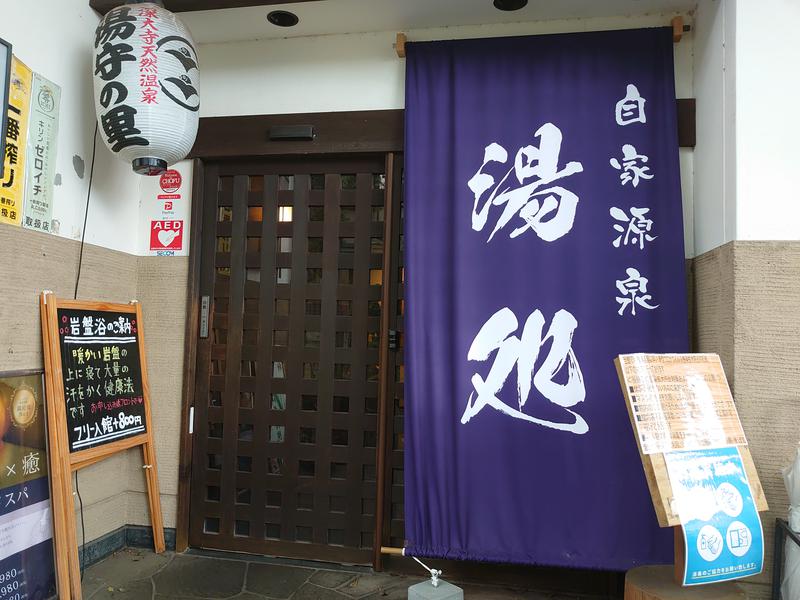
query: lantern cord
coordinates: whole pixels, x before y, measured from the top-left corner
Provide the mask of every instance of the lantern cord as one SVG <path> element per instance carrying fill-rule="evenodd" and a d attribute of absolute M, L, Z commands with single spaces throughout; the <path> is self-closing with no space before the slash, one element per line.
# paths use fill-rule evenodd
<path fill-rule="evenodd" d="M 98 124 L 96 121 L 93 139 L 92 152 L 92 156 L 90 166 L 89 179 L 87 191 L 87 195 L 80 247 L 77 273 L 74 292 L 74 299 L 77 299 L 79 283 L 81 275 L 83 254 L 84 248 L 88 216 L 89 202 L 91 194 L 96 153 L 96 146 L 98 130 Z"/>
<path fill-rule="evenodd" d="M 84 217 L 79 254 L 79 258 L 74 293 L 74 299 L 77 299 L 82 266 L 83 255 L 88 217 L 89 202 L 91 193 L 96 154 L 96 145 L 98 133 L 98 124 L 96 121 L 93 139 L 91 160 Z M 76 469 L 75 474 L 75 490 L 79 501 L 81 528 L 81 546 L 80 577 L 82 583 L 85 572 L 85 524 L 83 503 L 79 488 L 78 472 Z"/>

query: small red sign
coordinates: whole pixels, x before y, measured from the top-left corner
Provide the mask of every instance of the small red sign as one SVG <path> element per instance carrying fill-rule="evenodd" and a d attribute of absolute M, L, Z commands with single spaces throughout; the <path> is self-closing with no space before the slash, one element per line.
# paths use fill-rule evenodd
<path fill-rule="evenodd" d="M 181 250 L 183 238 L 183 220 L 165 220 L 163 221 L 151 221 L 150 251 L 167 250 Z"/>
<path fill-rule="evenodd" d="M 160 178 L 160 188 L 166 193 L 171 194 L 176 192 L 180 187 L 182 183 L 182 176 L 176 169 L 169 169 L 162 174 Z"/>

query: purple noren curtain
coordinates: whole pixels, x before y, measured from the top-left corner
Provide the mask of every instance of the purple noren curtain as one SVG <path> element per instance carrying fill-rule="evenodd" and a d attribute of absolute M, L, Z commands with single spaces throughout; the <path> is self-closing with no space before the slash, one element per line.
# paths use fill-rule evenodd
<path fill-rule="evenodd" d="M 420 556 L 623 570 L 638 564 L 671 562 L 673 532 L 658 527 L 613 363 L 617 353 L 688 351 L 688 330 L 671 30 L 654 29 L 408 44 L 406 85 L 405 242 L 407 278 L 405 458 L 407 552 Z"/>

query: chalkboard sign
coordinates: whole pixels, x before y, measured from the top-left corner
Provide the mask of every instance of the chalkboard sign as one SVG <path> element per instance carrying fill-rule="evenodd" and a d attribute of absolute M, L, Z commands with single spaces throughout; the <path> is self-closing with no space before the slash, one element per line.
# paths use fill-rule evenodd
<path fill-rule="evenodd" d="M 138 330 L 135 313 L 58 308 L 59 337 L 69 446 L 70 452 L 76 452 L 144 433 L 147 427 L 144 402 Z"/>
<path fill-rule="evenodd" d="M 40 302 L 45 369 L 47 429 L 55 545 L 59 550 L 56 554 L 56 576 L 60 600 L 81 600 L 82 594 L 71 474 L 119 452 L 141 447 L 142 470 L 147 486 L 149 510 L 153 528 L 154 548 L 157 553 L 164 552 L 165 544 L 155 448 L 153 437 L 141 306 L 135 301 L 127 305 L 92 301 L 57 299 L 52 292 L 42 292 Z"/>

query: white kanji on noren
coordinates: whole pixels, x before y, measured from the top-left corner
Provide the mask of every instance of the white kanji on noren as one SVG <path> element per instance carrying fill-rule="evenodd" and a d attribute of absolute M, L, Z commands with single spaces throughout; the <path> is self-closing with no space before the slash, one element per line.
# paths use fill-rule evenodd
<path fill-rule="evenodd" d="M 645 104 L 646 100 L 641 96 L 637 87 L 633 84 L 628 84 L 626 88 L 626 93 L 625 97 L 616 103 L 615 114 L 616 123 L 621 126 L 625 126 L 635 123 L 646 123 Z"/>
<path fill-rule="evenodd" d="M 638 187 L 641 179 L 647 180 L 655 178 L 650 171 L 650 167 L 645 164 L 650 160 L 648 156 L 638 153 L 635 147 L 629 144 L 623 144 L 622 149 L 623 156 L 621 160 L 614 157 L 609 160 L 611 166 L 620 171 L 620 179 L 623 186 L 630 182 L 634 187 Z"/>
<path fill-rule="evenodd" d="M 479 330 L 468 351 L 468 361 L 487 361 L 495 353 L 493 362 L 485 378 L 476 372 L 470 379 L 474 390 L 470 395 L 460 423 L 466 424 L 487 405 L 510 417 L 557 430 L 580 434 L 588 433 L 589 427 L 585 420 L 570 408 L 584 401 L 586 392 L 582 373 L 576 356 L 572 348 L 572 341 L 578 322 L 571 313 L 563 309 L 555 313 L 547 333 L 543 335 L 545 320 L 541 310 L 535 310 L 527 318 L 520 337 L 515 334 L 519 327 L 518 319 L 510 308 L 505 307 L 493 314 Z M 560 422 L 535 417 L 524 411 L 533 387 L 550 403 L 563 408 L 573 422 Z M 498 396 L 515 367 L 517 371 L 516 393 L 518 406 L 507 405 Z M 546 348 L 548 352 L 540 366 L 536 367 L 540 351 Z"/>
<path fill-rule="evenodd" d="M 654 241 L 658 236 L 650 235 L 653 229 L 654 221 L 646 216 L 651 208 L 643 208 L 631 207 L 629 216 L 623 210 L 617 207 L 611 207 L 609 211 L 611 216 L 620 223 L 613 223 L 613 229 L 619 234 L 612 242 L 613 246 L 619 248 L 620 246 L 637 245 L 643 250 L 646 242 L 648 243 Z"/>
<path fill-rule="evenodd" d="M 572 229 L 579 197 L 572 191 L 552 183 L 583 171 L 583 163 L 571 161 L 559 169 L 562 134 L 559 128 L 551 123 L 545 123 L 533 135 L 539 138 L 539 146 L 530 145 L 522 147 L 517 151 L 513 164 L 498 181 L 487 169 L 497 163 L 508 165 L 508 151 L 496 141 L 485 147 L 483 163 L 467 184 L 474 196 L 472 216 L 472 230 L 482 232 L 489 218 L 489 213 L 503 211 L 496 217 L 496 223 L 488 238 L 487 243 L 516 216 L 521 222 L 515 221 L 516 228 L 509 233 L 509 238 L 516 238 L 530 229 L 542 240 L 551 242 L 565 235 Z"/>
<path fill-rule="evenodd" d="M 658 309 L 658 304 L 651 304 L 652 296 L 648 291 L 648 287 L 649 279 L 645 277 L 635 268 L 629 266 L 626 270 L 627 278 L 622 280 L 616 280 L 616 286 L 622 297 L 616 297 L 616 301 L 621 305 L 618 311 L 619 316 L 623 316 L 627 308 L 630 307 L 630 315 L 636 316 L 636 306 L 649 310 Z"/>

